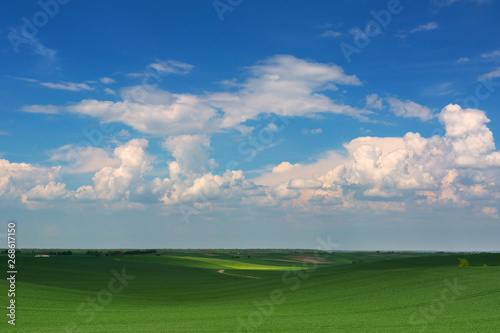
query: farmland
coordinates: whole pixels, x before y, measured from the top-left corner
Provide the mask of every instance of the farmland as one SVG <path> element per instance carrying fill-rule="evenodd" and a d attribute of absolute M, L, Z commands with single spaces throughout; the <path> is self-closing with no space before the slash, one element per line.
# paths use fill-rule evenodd
<path fill-rule="evenodd" d="M 500 319 L 498 308 L 500 301 L 500 254 L 410 253 L 296 253 L 292 251 L 255 253 L 249 250 L 190 252 L 173 250 L 144 255 L 96 256 L 73 250 L 73 255 L 55 255 L 40 258 L 26 250 L 17 256 L 16 326 L 7 325 L 5 317 L 0 326 L 3 332 L 288 332 L 497 332 Z M 459 258 L 467 258 L 470 267 L 458 267 Z M 7 280 L 3 278 L 0 282 L 0 289 L 8 290 Z M 6 304 L 7 296 L 2 292 L 2 304 Z"/>

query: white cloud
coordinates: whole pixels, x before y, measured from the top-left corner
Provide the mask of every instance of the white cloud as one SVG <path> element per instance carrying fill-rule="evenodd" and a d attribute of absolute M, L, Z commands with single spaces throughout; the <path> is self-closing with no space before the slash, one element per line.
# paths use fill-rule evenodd
<path fill-rule="evenodd" d="M 470 61 L 471 60 L 467 57 L 460 57 L 457 61 L 457 63 L 466 63 Z"/>
<path fill-rule="evenodd" d="M 32 113 L 37 113 L 54 114 L 58 114 L 62 107 L 51 105 L 32 105 L 28 106 L 22 106 L 20 110 L 20 111 Z"/>
<path fill-rule="evenodd" d="M 292 189 L 289 188 L 287 183 L 281 183 L 272 190 L 273 195 L 279 200 L 286 200 L 298 198 L 300 195 L 300 191 Z"/>
<path fill-rule="evenodd" d="M 289 181 L 288 188 L 291 189 L 317 189 L 322 187 L 323 183 L 320 181 L 316 179 L 302 179 L 298 178 L 300 179 L 293 179 Z"/>
<path fill-rule="evenodd" d="M 500 67 L 490 72 L 482 75 L 477 79 L 480 80 L 486 80 L 495 78 L 500 77 Z"/>
<path fill-rule="evenodd" d="M 321 159 L 314 163 L 290 168 L 291 164 L 287 162 L 283 163 L 283 172 L 265 174 L 255 180 L 257 184 L 265 185 L 272 189 L 273 196 L 279 199 L 289 199 L 304 209 L 309 209 L 318 204 L 331 204 L 340 205 L 346 209 L 366 208 L 379 210 L 405 210 L 408 206 L 423 205 L 448 205 L 463 207 L 471 204 L 468 200 L 481 200 L 487 204 L 495 201 L 493 194 L 500 191 L 497 180 L 500 175 L 500 171 L 494 168 L 500 167 L 500 152 L 496 151 L 491 131 L 484 125 L 489 122 L 482 110 L 462 109 L 457 105 L 450 104 L 441 111 L 439 118 L 446 130 L 445 136 L 434 136 L 426 139 L 419 134 L 410 132 L 401 138 L 389 138 L 363 137 L 355 139 L 345 145 L 349 156 L 343 157 L 334 152 L 330 152 L 330 157 Z"/>
<path fill-rule="evenodd" d="M 39 80 L 27 78 L 23 78 L 13 77 L 14 79 L 37 84 L 41 86 L 53 89 L 73 91 L 82 91 L 86 90 L 87 91 L 93 90 L 95 89 L 87 84 L 89 83 L 96 83 L 93 81 L 87 81 L 82 83 L 66 82 L 53 83 L 49 82 L 40 82 Z"/>
<path fill-rule="evenodd" d="M 322 133 L 322 129 L 320 128 L 312 129 L 308 129 L 304 128 L 303 130 L 302 128 L 302 133 L 304 134 L 313 135 L 317 135 Z"/>
<path fill-rule="evenodd" d="M 499 217 L 498 213 L 498 209 L 495 207 L 484 207 L 483 209 L 482 207 L 482 212 L 486 215 L 487 215 L 493 218 L 498 219 Z"/>
<path fill-rule="evenodd" d="M 0 159 L 0 196 L 4 199 L 19 199 L 24 193 L 37 186 L 45 186 L 51 182 L 55 182 L 58 178 L 60 167 L 47 168 L 39 167 L 25 163 L 10 163 L 8 160 Z"/>
<path fill-rule="evenodd" d="M 10 77 L 17 80 L 28 82 L 31 83 L 38 83 L 39 81 L 35 79 L 28 78 L 16 77 Z"/>
<path fill-rule="evenodd" d="M 48 161 L 53 161 L 60 162 L 63 166 L 63 171 L 76 174 L 94 172 L 105 167 L 116 167 L 120 165 L 120 160 L 117 158 L 112 158 L 108 152 L 101 148 L 72 145 L 65 145 L 53 151 Z"/>
<path fill-rule="evenodd" d="M 286 161 L 285 161 L 274 167 L 273 166 L 272 173 L 280 173 L 291 170 L 292 168 L 296 167 L 300 167 L 300 164 L 292 164 Z"/>
<path fill-rule="evenodd" d="M 128 137 L 132 135 L 127 131 L 128 130 L 123 129 L 117 134 L 117 136 L 122 137 Z"/>
<path fill-rule="evenodd" d="M 205 134 L 211 134 L 223 129 L 238 128 L 247 120 L 256 119 L 262 114 L 274 113 L 283 116 L 311 116 L 321 113 L 333 113 L 349 115 L 361 119 L 367 119 L 366 116 L 370 111 L 339 104 L 319 92 L 330 89 L 339 85 L 362 85 L 355 75 L 346 75 L 341 67 L 331 64 L 322 64 L 295 58 L 291 56 L 283 55 L 269 58 L 248 69 L 250 76 L 235 92 L 208 93 L 203 95 L 183 94 L 174 94 L 159 90 L 145 90 L 143 86 L 130 87 L 122 90 L 123 101 L 114 103 L 110 101 L 84 100 L 77 104 L 67 108 L 68 111 L 93 116 L 105 121 L 119 121 L 133 127 L 138 131 L 159 136 Z"/>
<path fill-rule="evenodd" d="M 87 83 L 62 82 L 57 83 L 43 82 L 39 82 L 39 85 L 49 88 L 54 89 L 73 91 L 75 92 L 77 91 L 90 90 L 94 90 L 94 88 L 89 86 Z"/>
<path fill-rule="evenodd" d="M 328 38 L 335 38 L 339 37 L 343 35 L 341 32 L 331 31 L 333 30 L 326 30 L 328 31 L 324 31 L 321 35 L 321 37 Z"/>
<path fill-rule="evenodd" d="M 101 83 L 106 84 L 117 83 L 115 82 L 117 81 L 112 78 L 106 77 L 102 77 L 99 79 Z"/>
<path fill-rule="evenodd" d="M 366 96 L 366 100 L 365 103 L 367 108 L 371 108 L 380 110 L 381 109 L 383 108 L 383 100 L 377 94 L 373 93 Z"/>
<path fill-rule="evenodd" d="M 483 167 L 500 165 L 500 157 L 498 152 L 492 152 L 496 149 L 492 133 L 485 124 L 490 121 L 482 110 L 470 109 L 462 109 L 457 105 L 450 105 L 442 110 L 439 116 L 439 120 L 445 125 L 446 137 L 452 139 L 451 146 L 455 156 L 455 162 L 457 166 Z"/>
<path fill-rule="evenodd" d="M 290 179 L 301 178 L 308 179 L 315 175 L 323 175 L 327 173 L 336 166 L 350 163 L 346 157 L 336 152 L 327 152 L 324 156 L 320 156 L 315 163 L 302 165 L 297 163 L 292 165 L 291 163 L 285 161 L 273 168 L 269 173 L 265 173 L 255 179 L 254 182 L 259 185 L 268 186 L 275 186 L 282 182 L 289 182 Z"/>
<path fill-rule="evenodd" d="M 117 168 L 111 167 L 104 167 L 93 176 L 94 187 L 88 185 L 78 188 L 74 195 L 77 199 L 90 200 L 100 199 L 107 200 L 114 200 L 127 197 L 130 192 L 130 186 L 142 179 L 142 175 L 151 169 L 151 159 L 144 150 L 148 143 L 146 139 L 133 139 L 123 145 L 118 147 L 114 150 L 114 157 L 120 160 L 120 164 Z"/>
<path fill-rule="evenodd" d="M 150 67 L 161 73 L 169 73 L 182 74 L 186 74 L 190 72 L 194 66 L 189 64 L 178 61 L 172 60 L 157 60 L 157 62 L 155 63 L 150 64 L 149 67 Z"/>
<path fill-rule="evenodd" d="M 422 25 L 419 26 L 415 28 L 410 31 L 412 33 L 423 31 L 428 31 L 437 29 L 440 26 L 435 22 L 429 22 L 429 23 Z"/>
<path fill-rule="evenodd" d="M 84 100 L 73 106 L 68 107 L 67 110 L 71 112 L 90 115 L 101 119 L 105 121 L 115 121 L 122 122 L 132 127 L 141 132 L 160 136 L 189 134 L 209 132 L 213 132 L 217 127 L 217 111 L 203 104 L 201 99 L 195 95 L 183 94 L 179 95 L 161 91 L 153 91 L 147 93 L 146 99 L 142 102 L 131 100 L 125 100 L 121 102 L 102 101 L 92 100 Z M 125 97 L 128 94 L 134 94 L 134 87 L 124 91 Z M 139 92 L 142 87 L 138 86 Z"/>
<path fill-rule="evenodd" d="M 116 94 L 116 93 L 113 89 L 109 88 L 105 88 L 104 91 L 105 93 L 111 95 L 115 96 Z"/>
<path fill-rule="evenodd" d="M 494 51 L 481 54 L 481 57 L 484 58 L 493 58 L 500 57 L 500 50 L 494 50 Z"/>
<path fill-rule="evenodd" d="M 429 120 L 435 117 L 434 113 L 429 108 L 408 100 L 404 101 L 398 99 L 394 97 L 390 97 L 386 99 L 390 106 L 390 111 L 394 113 L 395 115 L 403 117 L 414 117 L 418 118 L 423 121 Z"/>
<path fill-rule="evenodd" d="M 259 114 L 272 112 L 284 116 L 305 116 L 320 113 L 334 113 L 345 114 L 360 118 L 369 111 L 361 110 L 345 105 L 338 105 L 320 92 L 326 89 L 330 90 L 338 85 L 362 85 L 355 75 L 346 75 L 341 67 L 331 64 L 322 64 L 295 58 L 287 55 L 280 55 L 269 58 L 262 62 L 249 68 L 250 76 L 241 86 L 240 90 L 234 93 L 216 93 L 209 95 L 209 103 L 225 112 L 221 127 L 227 128 L 235 126 L 249 119 L 255 119 Z"/>
<path fill-rule="evenodd" d="M 345 144 L 345 152 L 329 152 L 310 164 L 292 164 L 286 160 L 253 181 L 246 180 L 242 171 L 228 170 L 223 176 L 211 174 L 210 139 L 208 135 L 192 135 L 172 136 L 165 139 L 163 145 L 175 159 L 168 162 L 169 178 L 156 178 L 152 181 L 146 181 L 143 175 L 151 170 L 151 159 L 145 151 L 147 140 L 134 139 L 114 150 L 113 156 L 101 155 L 101 159 L 109 158 L 113 165 L 102 167 L 93 177 L 94 184 L 82 186 L 75 191 L 67 191 L 64 184 L 56 181 L 53 169 L 35 168 L 29 165 L 17 165 L 4 161 L 0 168 L 0 196 L 20 199 L 30 207 L 43 201 L 76 198 L 80 200 L 101 200 L 132 203 L 161 202 L 168 206 L 181 203 L 202 209 L 214 209 L 217 204 L 227 207 L 238 207 L 242 205 L 278 206 L 284 209 L 294 207 L 304 210 L 353 210 L 368 209 L 380 212 L 387 210 L 402 211 L 411 207 L 436 206 L 464 207 L 480 201 L 480 207 L 495 207 L 495 193 L 500 193 L 499 172 L 496 168 L 500 166 L 500 152 L 496 151 L 492 134 L 486 125 L 489 121 L 482 110 L 464 109 L 450 104 L 441 111 L 439 119 L 446 129 L 445 136 L 423 137 L 419 134 L 409 132 L 403 137 L 359 137 Z M 31 182 L 12 180 L 15 169 L 31 169 Z M 492 210 L 483 211 L 476 209 L 479 214 L 494 216 L 499 213 Z M 97 157 L 104 152 L 96 148 L 89 152 Z M 96 160 L 90 158 L 88 164 L 95 166 Z M 67 147 L 59 150 L 63 156 Z"/>
<path fill-rule="evenodd" d="M 182 135 L 180 136 L 172 136 L 167 138 L 163 143 L 164 148 L 171 152 L 172 156 L 176 159 L 176 164 L 170 167 L 175 169 L 174 174 L 182 174 L 191 177 L 205 173 L 207 171 L 209 164 L 209 159 L 210 139 L 208 136 L 200 135 Z"/>
<path fill-rule="evenodd" d="M 57 183 L 52 181 L 45 185 L 38 185 L 33 188 L 29 191 L 24 194 L 23 195 L 21 200 L 25 203 L 32 200 L 53 200 L 64 197 L 67 194 L 66 185 L 62 183 Z"/>

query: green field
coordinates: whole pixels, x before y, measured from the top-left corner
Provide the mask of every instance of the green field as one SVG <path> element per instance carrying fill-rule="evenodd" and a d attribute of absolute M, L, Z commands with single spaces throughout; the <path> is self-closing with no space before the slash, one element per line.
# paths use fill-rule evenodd
<path fill-rule="evenodd" d="M 318 264 L 300 256 L 314 256 L 310 254 L 285 253 L 241 254 L 236 259 L 225 253 L 178 253 L 174 252 L 160 255 L 134 255 L 115 257 L 95 257 L 77 253 L 72 255 L 37 258 L 33 254 L 23 253 L 17 256 L 16 307 L 16 326 L 7 325 L 8 284 L 4 277 L 0 283 L 3 311 L 0 332 L 245 332 L 494 332 L 499 332 L 500 322 L 500 254 L 352 253 L 322 254 Z M 458 258 L 467 258 L 471 267 L 458 267 Z M 4 255 L 0 259 L 8 261 Z"/>

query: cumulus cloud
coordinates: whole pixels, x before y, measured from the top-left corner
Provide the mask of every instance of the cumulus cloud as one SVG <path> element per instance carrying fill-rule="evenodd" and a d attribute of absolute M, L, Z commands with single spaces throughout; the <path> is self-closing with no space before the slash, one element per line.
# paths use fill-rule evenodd
<path fill-rule="evenodd" d="M 314 189 L 321 188 L 323 184 L 322 182 L 316 179 L 291 179 L 288 185 L 289 190 L 290 189 Z"/>
<path fill-rule="evenodd" d="M 281 200 L 285 200 L 294 199 L 299 197 L 301 193 L 297 190 L 289 188 L 288 184 L 286 183 L 282 183 L 272 189 L 272 193 L 276 199 Z"/>
<path fill-rule="evenodd" d="M 301 165 L 299 164 L 292 164 L 286 161 L 284 161 L 278 165 L 274 167 L 273 166 L 272 172 L 275 173 L 280 173 L 288 171 L 294 168 L 294 167 L 298 167 Z"/>
<path fill-rule="evenodd" d="M 52 181 L 45 185 L 38 185 L 33 188 L 24 194 L 23 194 L 21 199 L 24 203 L 28 203 L 31 200 L 52 200 L 63 197 L 67 194 L 66 185 L 62 183 L 57 183 Z"/>
<path fill-rule="evenodd" d="M 0 197 L 19 199 L 29 206 L 51 200 L 102 200 L 135 203 L 162 203 L 167 206 L 178 205 L 207 209 L 212 209 L 217 205 L 237 207 L 244 205 L 294 207 L 304 210 L 340 210 L 369 209 L 379 213 L 386 210 L 403 211 L 409 207 L 434 206 L 466 207 L 473 203 L 481 205 L 475 212 L 495 219 L 499 212 L 494 210 L 496 197 L 500 196 L 499 176 L 500 152 L 496 151 L 492 133 L 487 126 L 489 120 L 483 110 L 465 109 L 451 103 L 440 111 L 439 118 L 445 129 L 445 135 L 426 138 L 417 133 L 410 132 L 401 137 L 359 137 L 345 144 L 345 152 L 331 152 L 320 157 L 310 164 L 283 162 L 274 167 L 269 173 L 248 181 L 242 171 L 228 170 L 222 175 L 212 174 L 213 164 L 210 159 L 210 137 L 206 135 L 183 135 L 167 137 L 161 145 L 174 157 L 168 162 L 169 178 L 158 177 L 148 182 L 143 176 L 151 170 L 151 158 L 146 152 L 147 140 L 134 139 L 116 148 L 112 154 L 99 150 L 88 150 L 97 156 L 105 152 L 113 165 L 104 166 L 95 173 L 92 185 L 82 186 L 75 191 L 68 191 L 63 183 L 57 181 L 56 174 L 59 169 L 40 168 L 25 164 L 15 164 L 1 159 L 0 172 Z M 64 157 L 71 146 L 55 151 Z M 89 158 L 88 169 L 95 169 L 94 160 Z"/>
<path fill-rule="evenodd" d="M 255 179 L 247 180 L 242 171 L 228 170 L 222 175 L 213 173 L 217 163 L 210 157 L 211 134 L 233 128 L 244 134 L 250 134 L 254 128 L 243 123 L 273 113 L 283 116 L 312 116 L 323 113 L 338 113 L 360 118 L 369 111 L 339 104 L 323 93 L 327 89 L 331 95 L 339 85 L 361 85 L 358 77 L 345 74 L 342 68 L 331 64 L 322 64 L 289 56 L 275 56 L 248 68 L 248 77 L 231 91 L 200 94 L 175 94 L 160 90 L 146 90 L 140 86 L 122 89 L 120 102 L 85 100 L 66 108 L 70 112 L 92 116 L 104 121 L 119 121 L 141 132 L 163 137 L 162 147 L 171 154 L 168 164 L 168 174 L 154 179 L 145 176 L 152 169 L 152 159 L 145 150 L 149 142 L 143 139 L 133 139 L 111 151 L 99 148 L 82 149 L 81 161 L 71 172 L 78 173 L 95 172 L 93 183 L 79 187 L 76 191 L 67 190 L 65 184 L 58 182 L 56 175 L 60 168 L 50 169 L 0 160 L 0 197 L 20 199 L 27 204 L 50 200 L 102 200 L 134 203 L 143 202 L 161 202 L 166 205 L 189 204 L 211 207 L 215 205 L 288 205 L 311 209 L 356 209 L 360 207 L 377 210 L 404 210 L 410 205 L 441 205 L 466 206 L 473 200 L 480 201 L 487 211 L 475 210 L 491 217 L 498 213 L 488 209 L 496 205 L 491 202 L 493 195 L 500 196 L 498 183 L 500 154 L 496 149 L 492 133 L 486 125 L 490 122 L 484 111 L 448 104 L 437 116 L 431 109 L 411 101 L 390 97 L 386 99 L 390 111 L 400 117 L 415 117 L 425 121 L 437 117 L 446 130 L 444 135 L 427 138 L 411 132 L 401 137 L 358 137 L 344 145 L 345 150 L 328 152 L 320 156 L 307 156 L 316 162 L 306 164 L 301 161 L 295 164 L 285 161 Z M 51 161 L 64 162 L 76 147 L 69 145 L 52 152 Z M 383 100 L 376 93 L 366 96 L 366 108 L 383 109 Z M 59 107 L 34 105 L 23 107 L 26 112 L 58 113 Z M 166 72 L 189 69 L 184 66 L 158 62 L 153 68 Z M 272 122 L 265 128 L 270 131 L 277 131 L 278 127 Z M 310 134 L 321 133 L 319 128 L 303 132 Z M 130 136 L 129 132 L 119 132 L 125 136 Z"/>
<path fill-rule="evenodd" d="M 396 97 L 389 97 L 387 100 L 390 106 L 390 111 L 394 113 L 395 115 L 403 117 L 413 117 L 418 118 L 423 121 L 429 120 L 435 117 L 431 109 L 427 107 L 408 100 L 405 101 L 397 99 Z"/>
<path fill-rule="evenodd" d="M 176 176 L 181 174 L 192 177 L 192 176 L 202 174 L 209 168 L 209 159 L 210 139 L 208 136 L 200 135 L 182 135 L 180 136 L 171 136 L 164 140 L 163 147 L 169 151 L 175 159 L 175 164 L 170 164 L 171 172 Z"/>
<path fill-rule="evenodd" d="M 446 132 L 446 137 L 451 139 L 451 147 L 455 157 L 455 162 L 457 166 L 479 167 L 480 168 L 500 165 L 500 154 L 493 151 L 496 149 L 492 133 L 486 125 L 490 121 L 483 111 L 474 109 L 463 109 L 457 105 L 449 105 L 442 110 L 439 116 L 440 122 L 444 124 Z"/>
<path fill-rule="evenodd" d="M 114 157 L 120 160 L 120 165 L 117 167 L 104 167 L 95 174 L 93 178 L 94 186 L 87 185 L 78 188 L 75 194 L 76 198 L 88 200 L 93 200 L 97 199 L 110 200 L 127 197 L 129 195 L 130 187 L 133 183 L 141 180 L 143 174 L 151 169 L 151 159 L 145 151 L 145 149 L 148 144 L 147 140 L 143 139 L 133 139 L 123 145 L 118 147 L 114 150 Z"/>
<path fill-rule="evenodd" d="M 10 163 L 8 160 L 0 159 L 0 197 L 7 199 L 20 199 L 22 195 L 34 188 L 37 188 L 36 192 L 52 183 L 53 185 L 49 186 L 49 188 L 56 186 L 60 169 L 60 167 L 47 168 L 43 167 L 39 167 L 25 163 Z"/>
<path fill-rule="evenodd" d="M 345 145 L 348 154 L 347 158 L 330 158 L 327 164 L 330 169 L 325 172 L 325 158 L 312 164 L 297 166 L 292 173 L 289 162 L 283 163 L 284 173 L 268 173 L 277 176 L 283 175 L 279 183 L 272 183 L 265 174 L 255 181 L 270 187 L 275 198 L 291 200 L 294 204 L 311 209 L 314 205 L 325 204 L 335 204 L 347 209 L 363 207 L 378 210 L 405 210 L 408 205 L 448 205 L 463 207 L 470 205 L 470 200 L 483 200 L 487 203 L 496 200 L 491 197 L 500 191 L 497 180 L 500 175 L 500 152 L 496 151 L 492 134 L 486 125 L 489 121 L 482 110 L 464 109 L 457 105 L 450 104 L 444 108 L 438 116 L 446 131 L 444 136 L 423 137 L 418 133 L 409 132 L 403 137 L 363 137 L 355 139 Z M 305 178 L 297 175 L 299 171 L 307 168 L 309 176 Z"/>

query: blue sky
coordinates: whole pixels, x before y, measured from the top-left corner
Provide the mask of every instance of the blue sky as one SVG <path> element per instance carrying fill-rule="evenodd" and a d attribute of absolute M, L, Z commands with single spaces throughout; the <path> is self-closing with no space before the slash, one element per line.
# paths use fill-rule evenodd
<path fill-rule="evenodd" d="M 327 235 L 343 250 L 498 250 L 500 181 L 500 153 L 494 143 L 500 132 L 500 80 L 499 3 L 485 0 L 377 1 L 287 1 L 111 2 L 45 1 L 11 2 L 2 10 L 0 80 L 0 210 L 3 221 L 18 220 L 20 247 L 140 248 L 234 248 L 239 247 L 316 248 L 318 238 Z"/>

